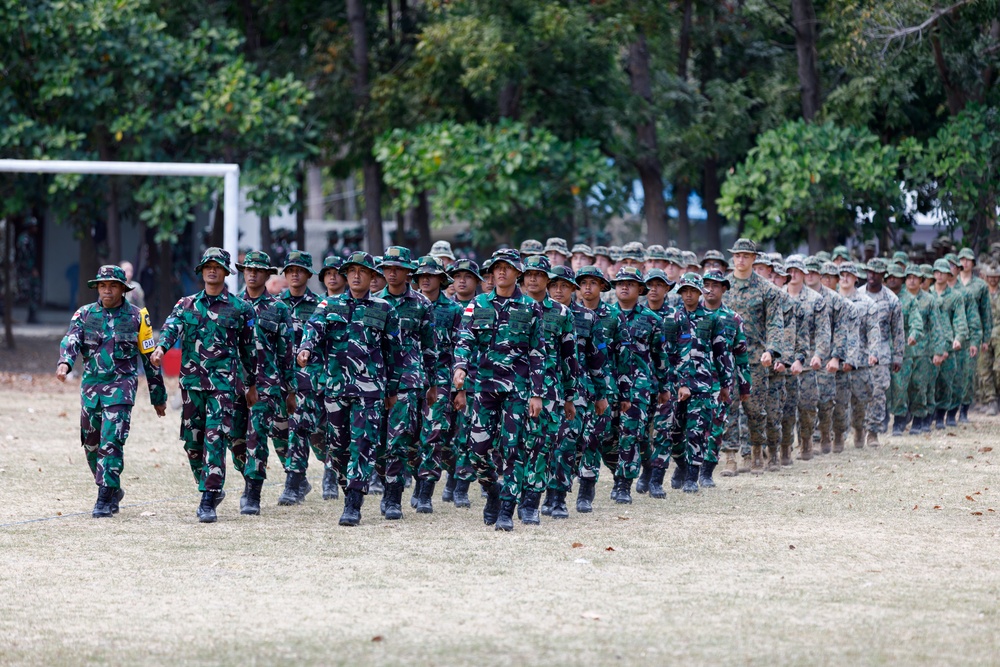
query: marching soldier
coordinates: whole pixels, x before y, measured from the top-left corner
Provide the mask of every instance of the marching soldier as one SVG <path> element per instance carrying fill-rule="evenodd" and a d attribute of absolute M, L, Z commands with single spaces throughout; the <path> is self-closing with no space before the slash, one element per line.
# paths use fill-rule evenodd
<path fill-rule="evenodd" d="M 991 305 L 991 315 L 993 319 L 991 329 L 991 335 L 986 347 L 986 351 L 982 354 L 978 364 L 978 368 L 983 401 L 987 415 L 994 416 L 998 414 L 998 387 L 1000 387 L 1000 374 L 997 367 L 1000 362 L 1000 356 L 997 342 L 1000 337 L 1000 284 L 1000 271 L 996 266 L 988 265 L 982 269 L 981 274 L 988 286 L 988 292 Z"/>

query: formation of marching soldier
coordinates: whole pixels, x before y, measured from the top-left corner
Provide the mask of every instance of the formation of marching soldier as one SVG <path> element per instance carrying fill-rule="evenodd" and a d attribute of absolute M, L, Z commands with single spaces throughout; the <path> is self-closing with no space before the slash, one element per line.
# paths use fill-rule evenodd
<path fill-rule="evenodd" d="M 94 517 L 112 516 L 119 509 L 124 446 L 141 366 L 159 416 L 167 398 L 159 368 L 166 351 L 177 344 L 181 350 L 182 442 L 201 495 L 197 519 L 213 523 L 225 494 L 226 451 L 245 481 L 239 511 L 258 515 L 272 447 L 286 479 L 277 504 L 300 505 L 312 489 L 307 477 L 311 453 L 323 468 L 322 499 L 345 498 L 340 525 L 357 526 L 366 495 L 381 495 L 380 510 L 386 521 L 403 518 L 403 489 L 412 483 L 411 508 L 431 514 L 436 484 L 445 478 L 441 500 L 468 509 L 473 482 L 481 489 L 484 522 L 501 530 L 570 516 L 567 497 L 576 485 L 575 511 L 592 512 L 602 464 L 613 476 L 612 503 L 632 504 L 634 492 L 662 500 L 671 464 L 670 488 L 689 493 L 716 486 L 715 478 L 778 471 L 800 459 L 843 451 L 850 435 L 856 448 L 878 447 L 892 420 L 892 435 L 927 433 L 966 421 L 977 392 L 989 415 L 998 413 L 992 319 L 1000 296 L 1000 271 L 987 267 L 976 277 L 976 257 L 969 248 L 919 266 L 904 253 L 857 264 L 844 246 L 814 256 L 766 254 L 748 239 L 738 239 L 727 256 L 631 243 L 619 248 L 572 246 L 556 238 L 498 250 L 482 265 L 455 257 L 446 241 L 435 243 L 430 255 L 414 259 L 407 248 L 393 245 L 378 259 L 364 252 L 326 259 L 317 274 L 327 294 L 315 294 L 306 286 L 315 269 L 310 254 L 293 250 L 280 270 L 289 287 L 273 297 L 264 286 L 278 270 L 263 251 L 249 252 L 237 267 L 246 288 L 235 296 L 224 282 L 233 271 L 227 251 L 209 247 L 197 268 L 205 289 L 178 301 L 154 342 L 146 314 L 123 298 L 131 286 L 121 268 L 106 265 L 89 284 L 101 298 L 76 312 L 62 344 L 57 376 L 63 380 L 79 361 L 82 366 L 81 439 L 99 490 Z"/>

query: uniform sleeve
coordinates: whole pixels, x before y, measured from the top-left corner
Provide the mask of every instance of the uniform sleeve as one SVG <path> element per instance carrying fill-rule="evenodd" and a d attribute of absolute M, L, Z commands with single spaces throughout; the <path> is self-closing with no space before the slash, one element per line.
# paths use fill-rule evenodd
<path fill-rule="evenodd" d="M 930 306 L 931 326 L 933 333 L 931 344 L 932 355 L 942 355 L 951 351 L 951 345 L 954 338 L 954 333 L 951 319 L 947 317 L 944 308 L 944 303 L 942 299 L 936 295 L 930 295 L 931 302 Z"/>
<path fill-rule="evenodd" d="M 878 350 L 881 340 L 881 330 L 878 319 L 877 306 L 869 299 L 860 303 L 860 308 L 865 311 L 863 323 L 867 330 L 868 356 L 873 356 L 878 357 Z"/>
<path fill-rule="evenodd" d="M 949 297 L 948 306 L 952 323 L 953 337 L 953 341 L 958 340 L 963 347 L 969 339 L 969 330 L 964 305 L 964 300 L 953 292 Z"/>
<path fill-rule="evenodd" d="M 812 317 L 813 321 L 814 343 L 812 354 L 823 360 L 831 358 L 831 351 L 833 347 L 832 330 L 830 308 L 824 299 L 821 297 L 814 301 Z"/>
<path fill-rule="evenodd" d="M 918 342 L 922 341 L 925 337 L 923 316 L 920 310 L 920 304 L 916 298 L 911 298 L 909 304 L 910 314 L 908 329 L 906 333 L 906 340 L 903 341 L 904 346 L 908 345 L 908 341 L 911 337 Z M 904 317 L 904 325 L 907 318 Z"/>
<path fill-rule="evenodd" d="M 795 355 L 794 360 L 797 360 L 804 364 L 808 362 L 810 350 L 810 335 L 809 318 L 805 312 L 805 308 L 810 304 L 807 302 L 795 301 L 793 310 L 796 318 L 795 345 Z"/>
<path fill-rule="evenodd" d="M 437 339 L 434 326 L 434 307 L 432 303 L 424 312 L 421 318 L 419 330 L 421 345 L 421 361 L 428 386 L 434 386 L 436 383 L 439 352 Z"/>
<path fill-rule="evenodd" d="M 157 346 L 165 351 L 171 349 L 179 339 L 183 332 L 183 327 L 182 320 L 184 309 L 185 300 L 181 299 L 175 305 L 171 313 L 167 318 L 161 330 L 159 339 Z"/>
<path fill-rule="evenodd" d="M 404 354 L 399 319 L 394 308 L 389 307 L 387 311 L 387 316 L 384 340 L 383 358 L 389 366 L 386 370 L 386 396 L 392 396 L 397 395 L 404 363 Z"/>
<path fill-rule="evenodd" d="M 890 327 L 892 350 L 892 364 L 902 364 L 906 342 L 904 335 L 903 319 L 901 306 L 897 298 L 895 301 L 891 301 L 890 312 Z"/>
<path fill-rule="evenodd" d="M 734 313 L 736 322 L 736 334 L 733 344 L 733 353 L 734 363 L 736 370 L 736 380 L 739 395 L 743 396 L 751 394 L 752 384 L 752 378 L 749 367 L 748 346 L 742 319 L 739 315 Z"/>
<path fill-rule="evenodd" d="M 239 352 L 247 386 L 256 386 L 257 372 L 257 359 L 255 329 L 255 312 L 252 306 L 245 301 L 237 300 L 243 306 L 243 324 L 239 333 Z"/>
<path fill-rule="evenodd" d="M 963 300 L 965 305 L 965 309 L 969 332 L 969 344 L 973 346 L 979 346 L 983 340 L 982 334 L 983 328 L 979 313 L 977 304 L 975 302 L 972 292 L 968 290 L 963 290 Z"/>
<path fill-rule="evenodd" d="M 675 394 L 677 390 L 678 377 L 677 372 L 681 362 L 678 341 L 679 326 L 676 313 L 672 313 L 663 319 L 663 352 L 665 356 L 667 369 L 666 374 L 666 383 L 662 390 Z"/>
<path fill-rule="evenodd" d="M 534 310 L 535 317 L 533 317 L 529 334 L 529 352 L 528 356 L 529 368 L 529 379 L 532 397 L 541 397 L 545 395 L 545 361 L 548 351 L 544 339 L 540 307 L 536 306 Z"/>
<path fill-rule="evenodd" d="M 726 333 L 725 323 L 716 315 L 714 319 L 713 333 L 711 345 L 714 367 L 721 387 L 729 387 L 733 381 L 734 361 L 729 349 Z"/>
<path fill-rule="evenodd" d="M 603 327 L 595 324 L 592 336 L 588 338 L 584 350 L 585 369 L 579 369 L 580 373 L 586 372 L 592 380 L 595 391 L 596 400 L 606 399 L 614 394 L 610 376 L 605 370 L 608 348 L 604 335 Z"/>
<path fill-rule="evenodd" d="M 559 354 L 560 358 L 561 377 L 564 399 L 568 401 L 576 400 L 577 388 L 576 378 L 580 372 L 577 360 L 576 350 L 577 344 L 574 326 L 574 319 L 571 312 L 565 309 L 564 325 L 561 333 Z"/>
<path fill-rule="evenodd" d="M 304 322 L 302 340 L 296 353 L 303 350 L 310 351 L 311 357 L 316 355 L 322 348 L 322 344 L 326 333 L 326 314 L 328 302 L 325 298 L 317 307 L 307 322 Z"/>
<path fill-rule="evenodd" d="M 655 318 L 654 329 L 652 336 L 653 340 L 650 351 L 650 355 L 653 366 L 653 374 L 655 379 L 655 383 L 653 387 L 655 393 L 662 393 L 667 391 L 670 386 L 669 372 L 670 372 L 665 344 L 665 336 L 663 322 L 658 316 Z"/>
<path fill-rule="evenodd" d="M 978 303 L 978 307 L 982 328 L 982 342 L 988 342 L 992 339 L 993 321 L 991 306 L 991 302 L 987 286 L 980 284 Z"/>
<path fill-rule="evenodd" d="M 290 309 L 281 302 L 278 302 L 278 311 L 281 315 L 281 320 L 279 324 L 279 339 L 277 353 L 279 366 L 283 381 L 285 392 L 294 392 L 296 387 L 295 349 L 292 343 L 294 335 L 294 329 Z"/>
<path fill-rule="evenodd" d="M 462 314 L 455 344 L 453 367 L 454 370 L 462 370 L 468 372 L 469 363 L 473 355 L 475 343 L 475 338 L 471 330 L 472 315 L 478 300 L 474 299 L 468 305 Z"/>
<path fill-rule="evenodd" d="M 150 395 L 150 401 L 153 406 L 165 405 L 167 399 L 167 395 L 161 369 L 154 366 L 151 362 L 148 354 L 142 354 L 140 351 L 139 355 L 145 376 L 147 385 Z"/>
<path fill-rule="evenodd" d="M 634 351 L 632 338 L 623 315 L 618 311 L 616 323 L 616 351 L 614 363 L 615 373 L 615 378 L 618 388 L 619 401 L 626 401 L 631 402 L 634 384 L 633 369 L 635 365 L 633 357 Z"/>
<path fill-rule="evenodd" d="M 86 311 L 87 307 L 82 307 L 76 311 L 72 317 L 67 333 L 63 338 L 60 344 L 60 354 L 58 364 L 66 364 L 71 369 L 74 367 L 75 361 L 81 349 L 81 341 L 83 326 L 86 316 Z"/>
<path fill-rule="evenodd" d="M 781 304 L 778 291 L 774 289 L 766 289 L 764 297 L 765 301 L 765 334 L 764 349 L 771 352 L 773 356 L 780 357 L 783 348 L 784 326 Z"/>

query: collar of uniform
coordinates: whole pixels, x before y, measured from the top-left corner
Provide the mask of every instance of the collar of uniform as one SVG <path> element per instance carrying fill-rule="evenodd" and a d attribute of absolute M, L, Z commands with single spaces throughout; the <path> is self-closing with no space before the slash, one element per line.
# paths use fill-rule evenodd
<path fill-rule="evenodd" d="M 367 291 L 363 297 L 359 298 L 355 298 L 352 292 L 348 289 L 340 296 L 345 296 L 349 300 L 359 302 L 366 301 L 370 301 L 372 297 L 371 290 Z"/>
<path fill-rule="evenodd" d="M 224 285 L 222 292 L 218 295 L 214 296 L 208 295 L 206 291 L 202 290 L 197 294 L 196 299 L 197 300 L 203 299 L 208 301 L 213 302 L 217 300 L 223 300 L 228 298 L 229 294 L 228 287 Z"/>
<path fill-rule="evenodd" d="M 508 299 L 518 299 L 523 295 L 518 285 L 514 285 L 514 290 L 512 294 Z M 493 302 L 496 298 L 505 298 L 503 297 L 498 297 L 495 289 L 487 294 L 487 300 Z"/>

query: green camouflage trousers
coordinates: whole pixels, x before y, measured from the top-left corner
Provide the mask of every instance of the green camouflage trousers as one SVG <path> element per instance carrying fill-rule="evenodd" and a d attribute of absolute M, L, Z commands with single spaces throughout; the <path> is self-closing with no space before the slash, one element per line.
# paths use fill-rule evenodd
<path fill-rule="evenodd" d="M 851 371 L 841 371 L 837 373 L 837 398 L 834 410 L 833 424 L 834 434 L 846 434 L 850 425 L 857 431 L 864 430 L 866 408 L 870 401 L 871 391 L 869 368 L 857 368 Z"/>
<path fill-rule="evenodd" d="M 448 391 L 439 390 L 437 401 L 432 404 L 425 403 L 423 408 L 419 450 L 419 461 L 416 475 L 421 479 L 439 480 L 442 472 L 443 461 L 447 460 L 449 469 L 454 470 L 455 458 L 450 451 L 449 438 L 455 418 L 455 412 Z M 450 453 L 445 456 L 446 450 Z"/>
<path fill-rule="evenodd" d="M 248 479 L 263 480 L 267 478 L 266 471 L 269 457 L 268 442 L 269 436 L 274 438 L 275 452 L 283 468 L 287 468 L 288 448 L 279 448 L 279 442 L 276 437 L 277 434 L 288 429 L 288 418 L 284 398 L 279 394 L 261 394 L 258 401 L 250 410 L 250 429 L 246 439 L 247 447 L 247 463 L 244 473 Z"/>
<path fill-rule="evenodd" d="M 470 460 L 480 485 L 486 488 L 501 480 L 501 500 L 518 502 L 521 494 L 520 482 L 522 478 L 517 475 L 518 462 L 521 458 L 521 448 L 527 414 L 527 400 L 515 392 L 476 392 L 471 403 L 469 434 Z"/>
<path fill-rule="evenodd" d="M 640 468 L 640 451 L 648 439 L 647 420 L 647 415 L 649 408 L 649 400 L 644 396 L 636 396 L 633 400 L 629 409 L 624 414 L 619 414 L 618 425 L 615 430 L 618 437 L 617 443 L 618 459 L 615 478 L 635 479 L 639 476 Z"/>
<path fill-rule="evenodd" d="M 85 452 L 87 462 L 97 485 L 120 489 L 120 476 L 123 469 L 123 447 L 129 434 L 132 405 L 117 404 L 93 408 L 83 407 L 81 411 L 81 442 Z"/>
<path fill-rule="evenodd" d="M 471 449 L 469 445 L 469 432 L 471 425 L 469 413 L 471 409 L 471 403 L 469 403 L 464 411 L 455 413 L 455 417 L 451 440 L 451 448 L 456 478 L 460 480 L 472 482 L 476 481 L 476 475 L 471 458 Z"/>
<path fill-rule="evenodd" d="M 716 406 L 711 393 L 694 393 L 686 401 L 677 401 L 675 413 L 676 415 L 671 435 L 672 455 L 676 460 L 682 457 L 688 466 L 701 466 L 704 461 Z"/>
<path fill-rule="evenodd" d="M 583 450 L 580 460 L 579 477 L 589 479 L 599 479 L 602 461 L 612 471 L 617 470 L 618 462 L 618 452 L 613 430 L 613 425 L 618 422 L 617 413 L 617 403 L 613 403 L 603 416 L 594 414 L 593 427 L 590 432 L 584 431 L 583 440 Z"/>
<path fill-rule="evenodd" d="M 985 353 L 981 351 L 977 357 L 977 402 L 988 403 L 995 401 L 1000 395 L 998 389 L 1000 382 L 1000 356 L 996 355 L 991 344 Z"/>
<path fill-rule="evenodd" d="M 223 488 L 226 474 L 225 451 L 229 447 L 235 469 L 242 473 L 246 465 L 246 450 L 245 441 L 241 448 L 232 447 L 231 435 L 233 427 L 234 404 L 232 391 L 187 390 L 182 388 L 182 413 L 180 437 L 183 441 L 191 469 L 201 491 L 217 491 Z"/>
<path fill-rule="evenodd" d="M 748 401 L 733 400 L 727 412 L 726 429 L 722 444 L 722 451 L 749 452 L 751 446 L 765 446 L 767 439 L 767 415 L 770 410 L 777 410 L 781 405 L 773 406 L 769 384 L 768 370 L 759 364 L 749 365 L 751 376 L 751 391 Z M 740 413 L 745 414 L 746 426 L 741 429 Z"/>
<path fill-rule="evenodd" d="M 719 454 L 725 430 L 726 418 L 729 408 L 729 404 L 722 403 L 720 397 L 719 392 L 713 392 L 713 405 L 711 429 L 709 436 L 704 459 L 708 463 L 718 463 L 719 459 Z M 738 402 L 738 397 L 732 397 L 731 402 Z M 736 391 L 735 385 L 731 391 Z"/>
<path fill-rule="evenodd" d="M 385 483 L 403 483 L 405 475 L 415 475 L 420 464 L 418 444 L 420 440 L 421 424 L 421 410 L 424 394 L 422 389 L 398 391 L 396 402 L 388 413 L 386 436 L 376 449 L 376 473 L 385 479 Z"/>
<path fill-rule="evenodd" d="M 290 415 L 285 429 L 279 428 L 279 433 L 274 437 L 276 451 L 282 448 L 288 450 L 286 472 L 307 473 L 310 447 L 317 459 L 329 467 L 328 445 L 324 436 L 327 430 L 324 426 L 325 412 L 323 394 L 311 391 L 297 394 L 298 401 L 295 412 Z"/>
<path fill-rule="evenodd" d="M 650 462 L 653 468 L 668 469 L 672 450 L 671 435 L 674 431 L 676 423 L 676 395 L 672 395 L 667 402 L 652 409 L 652 429 L 650 435 L 652 454 Z"/>
<path fill-rule="evenodd" d="M 357 490 L 367 494 L 369 482 L 375 465 L 375 449 L 380 440 L 380 430 L 385 404 L 381 398 L 347 397 L 332 398 L 328 396 L 325 402 L 326 431 L 329 437 L 329 454 L 327 465 L 337 472 L 340 485 L 345 489 Z"/>
<path fill-rule="evenodd" d="M 549 459 L 559 434 L 561 425 L 564 419 L 563 402 L 551 400 L 544 400 L 541 412 L 535 419 L 528 419 L 526 436 L 517 463 L 516 472 L 522 492 L 543 492 L 548 480 L 547 475 Z M 571 444 L 575 450 L 575 443 Z"/>
<path fill-rule="evenodd" d="M 952 351 L 938 368 L 934 394 L 937 409 L 948 411 L 959 406 L 959 397 L 957 393 L 957 387 L 958 363 L 957 357 L 964 352 L 960 351 Z"/>
<path fill-rule="evenodd" d="M 560 431 L 550 454 L 547 472 L 547 489 L 568 492 L 572 489 L 572 481 L 586 446 L 586 432 L 594 430 L 596 413 L 593 405 L 579 398 L 575 403 L 576 414 L 573 420 L 562 419 Z"/>
<path fill-rule="evenodd" d="M 968 346 L 966 348 L 956 353 L 960 359 L 960 375 L 957 388 L 958 402 L 961 405 L 971 405 L 974 399 L 974 392 L 979 353 L 975 358 L 969 357 Z"/>

